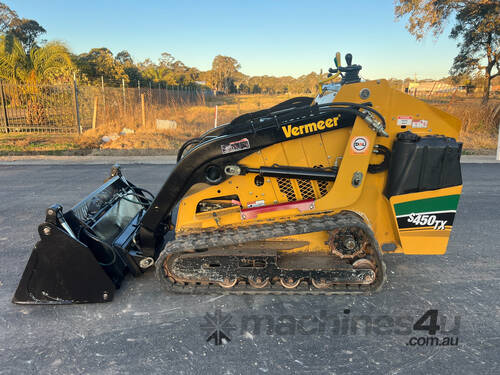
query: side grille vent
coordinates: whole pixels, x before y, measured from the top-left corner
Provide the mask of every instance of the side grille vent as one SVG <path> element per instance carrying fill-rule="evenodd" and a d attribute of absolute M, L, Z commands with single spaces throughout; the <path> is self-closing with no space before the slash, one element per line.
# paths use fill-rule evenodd
<path fill-rule="evenodd" d="M 296 196 L 290 179 L 284 178 L 277 178 L 278 187 L 279 187 L 281 193 L 285 195 L 286 195 L 288 201 L 297 201 Z"/>
<path fill-rule="evenodd" d="M 315 199 L 315 195 L 311 180 L 307 180 L 299 179 L 297 182 L 302 198 L 302 200 Z"/>
<path fill-rule="evenodd" d="M 286 197 L 288 201 L 306 200 L 313 199 L 318 199 L 326 195 L 334 183 L 327 181 L 315 181 L 304 179 L 299 179 L 277 178 L 277 182 L 280 192 Z M 314 167 L 317 168 L 323 168 L 322 164 Z"/>
<path fill-rule="evenodd" d="M 332 183 L 328 181 L 316 181 L 317 184 L 320 197 L 321 197 L 327 194 L 327 193 L 331 188 Z M 323 168 L 323 165 L 316 165 L 318 166 L 314 166 L 314 168 Z"/>

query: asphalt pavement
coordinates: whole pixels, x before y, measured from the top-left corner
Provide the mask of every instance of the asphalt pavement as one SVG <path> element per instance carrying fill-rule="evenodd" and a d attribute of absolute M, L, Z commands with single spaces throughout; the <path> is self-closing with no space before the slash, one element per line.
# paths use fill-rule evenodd
<path fill-rule="evenodd" d="M 500 367 L 500 232 L 499 228 L 500 180 L 500 164 L 463 164 L 464 187 L 447 253 L 443 256 L 411 256 L 388 254 L 384 256 L 388 271 L 388 279 L 382 291 L 372 296 L 190 296 L 166 295 L 151 271 L 138 278 L 128 277 L 112 302 L 104 304 L 55 306 L 18 306 L 10 302 L 32 248 L 38 238 L 37 225 L 43 221 L 45 209 L 56 201 L 68 209 L 101 184 L 108 173 L 110 164 L 72 164 L 28 165 L 21 163 L 4 163 L 0 168 L 0 374 L 141 374 L 145 373 L 182 374 L 294 374 L 341 374 L 345 373 L 410 374 L 448 373 L 459 374 L 498 374 Z M 134 183 L 157 193 L 172 168 L 171 164 L 125 164 L 122 171 Z M 433 336 L 429 331 L 436 324 L 439 328 Z"/>

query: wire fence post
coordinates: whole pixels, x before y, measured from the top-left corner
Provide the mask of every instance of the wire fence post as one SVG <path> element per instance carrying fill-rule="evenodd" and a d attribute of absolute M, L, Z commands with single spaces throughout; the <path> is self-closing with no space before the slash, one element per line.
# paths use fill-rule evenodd
<path fill-rule="evenodd" d="M 101 87 L 103 99 L 103 104 L 105 110 L 106 104 L 105 97 L 105 93 L 104 80 L 102 75 L 101 78 Z"/>
<path fill-rule="evenodd" d="M 126 106 L 126 99 L 125 82 L 123 78 L 122 79 L 122 87 L 123 103 L 123 111 L 125 114 Z"/>
<path fill-rule="evenodd" d="M 105 122 L 107 119 L 106 102 L 105 92 L 104 81 L 103 76 L 101 76 L 101 87 L 103 102 L 102 100 L 103 106 L 103 111 Z"/>
<path fill-rule="evenodd" d="M 96 127 L 97 116 L 98 104 L 98 96 L 95 96 L 94 99 L 93 117 L 92 124 L 92 129 L 95 129 Z"/>
<path fill-rule="evenodd" d="M 73 94 L 74 102 L 75 120 L 75 124 L 77 128 L 78 134 L 82 134 L 82 129 L 80 121 L 79 107 L 78 98 L 78 89 L 76 79 L 76 75 L 74 72 L 73 79 Z"/>
<path fill-rule="evenodd" d="M 9 127 L 8 116 L 7 112 L 5 95 L 4 90 L 3 82 L 0 82 L 1 95 L 2 107 L 3 108 L 2 112 L 4 119 L 5 123 L 5 127 L 6 133 L 9 133 Z"/>
<path fill-rule="evenodd" d="M 216 104 L 215 109 L 215 113 L 214 124 L 214 128 L 218 127 L 217 126 L 218 120 L 218 107 Z"/>
<path fill-rule="evenodd" d="M 145 108 L 144 97 L 144 93 L 142 93 L 141 96 L 141 101 L 142 119 L 142 125 L 144 129 L 146 126 Z"/>
<path fill-rule="evenodd" d="M 498 130 L 498 138 L 497 145 L 496 160 L 499 160 L 500 162 L 500 121 L 499 119 Z"/>

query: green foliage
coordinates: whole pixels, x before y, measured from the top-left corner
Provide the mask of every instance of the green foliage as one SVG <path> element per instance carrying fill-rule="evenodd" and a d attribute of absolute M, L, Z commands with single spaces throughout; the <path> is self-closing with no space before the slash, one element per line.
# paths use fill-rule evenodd
<path fill-rule="evenodd" d="M 21 42 L 17 39 L 9 35 L 5 36 L 0 36 L 0 78 L 11 81 L 25 83 L 52 83 L 63 80 L 69 79 L 74 68 L 68 50 L 63 44 L 56 42 L 52 42 L 40 47 L 33 47 L 27 53 Z"/>
<path fill-rule="evenodd" d="M 458 10 L 456 17 L 457 24 L 453 28 L 451 32 L 450 37 L 454 39 L 458 39 L 459 53 L 455 58 L 450 73 L 454 75 L 470 74 L 478 70 L 483 70 L 485 79 L 483 103 L 487 103 L 489 95 L 491 80 L 500 75 L 500 2 L 485 1 L 475 4 L 470 4 Z M 493 73 L 493 67 L 496 67 L 496 73 Z M 486 60 L 485 64 L 481 63 Z"/>
<path fill-rule="evenodd" d="M 11 24 L 11 28 L 10 33 L 15 37 L 23 44 L 24 48 L 28 51 L 35 47 L 37 38 L 42 34 L 46 33 L 46 31 L 37 21 L 23 18 L 21 19 L 15 19 Z"/>
<path fill-rule="evenodd" d="M 299 94 L 316 94 L 318 89 L 318 82 L 327 76 L 323 75 L 312 72 L 312 73 L 295 78 L 288 76 L 281 77 L 265 76 L 261 76 L 247 77 L 243 87 L 246 91 L 248 85 L 248 93 L 282 94 L 286 93 Z"/>
<path fill-rule="evenodd" d="M 109 49 L 103 47 L 101 48 L 95 48 L 86 53 L 77 56 L 76 60 L 76 64 L 80 72 L 93 84 L 97 85 L 101 83 L 101 77 L 103 77 L 105 84 L 119 86 L 123 78 L 127 84 L 129 81 L 129 76 L 125 73 L 124 66 L 117 61 Z"/>
<path fill-rule="evenodd" d="M 143 77 L 146 81 L 168 86 L 191 86 L 196 85 L 196 82 L 199 78 L 199 71 L 195 68 L 188 67 L 182 62 L 174 58 L 171 54 L 164 52 L 158 61 L 158 64 L 153 63 L 150 59 L 147 59 L 138 65 Z"/>
<path fill-rule="evenodd" d="M 115 56 L 115 60 L 119 63 L 123 65 L 124 67 L 128 67 L 133 65 L 133 60 L 129 52 L 125 50 L 124 50 L 120 52 Z"/>
<path fill-rule="evenodd" d="M 455 22 L 449 37 L 458 41 L 459 52 L 453 62 L 450 73 L 456 76 L 469 75 L 480 70 L 484 76 L 484 90 L 483 103 L 488 102 L 491 80 L 500 75 L 500 2 L 496 0 L 398 0 L 394 10 L 398 19 L 408 16 L 407 30 L 419 40 L 428 32 L 432 32 L 436 38 L 441 34 L 448 18 L 455 15 Z M 492 72 L 495 67 L 496 72 Z"/>
<path fill-rule="evenodd" d="M 212 69 L 210 79 L 211 86 L 215 89 L 214 90 L 223 92 L 227 94 L 232 91 L 234 91 L 235 83 L 234 85 L 235 78 L 241 66 L 237 60 L 231 57 L 219 55 L 217 55 L 214 59 L 212 63 Z"/>
<path fill-rule="evenodd" d="M 176 80 L 175 80 L 173 71 L 164 67 L 160 66 L 153 66 L 144 70 L 143 73 L 144 77 L 153 82 L 160 83 L 164 83 L 167 85 L 176 85 Z"/>
<path fill-rule="evenodd" d="M 118 53 L 117 53 L 115 57 L 115 61 L 123 67 L 123 71 L 128 77 L 128 84 L 136 86 L 138 81 L 139 83 L 141 80 L 143 85 L 145 82 L 140 70 L 134 62 L 129 52 L 124 50 Z"/>
<path fill-rule="evenodd" d="M 6 33 L 10 28 L 10 26 L 13 20 L 14 20 L 19 17 L 18 16 L 16 12 L 11 9 L 5 4 L 0 2 L 0 32 L 2 33 Z"/>
<path fill-rule="evenodd" d="M 443 32 L 443 28 L 446 20 L 455 9 L 459 1 L 451 0 L 396 0 L 395 13 L 397 19 L 400 19 L 408 15 L 408 22 L 406 26 L 407 30 L 419 40 L 421 40 L 428 32 L 432 32 L 436 38 L 438 36 Z"/>
<path fill-rule="evenodd" d="M 33 48 L 37 47 L 36 40 L 42 34 L 46 33 L 46 31 L 37 21 L 24 18 L 19 18 L 16 12 L 12 10 L 4 3 L 0 3 L 0 32 L 7 36 L 14 37 L 20 41 L 27 53 Z"/>

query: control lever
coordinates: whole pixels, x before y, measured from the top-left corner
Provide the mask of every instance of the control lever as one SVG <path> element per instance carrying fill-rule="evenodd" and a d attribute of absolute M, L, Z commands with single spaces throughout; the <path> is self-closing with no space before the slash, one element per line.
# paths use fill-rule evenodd
<path fill-rule="evenodd" d="M 346 53 L 345 59 L 348 67 L 350 67 L 352 64 L 352 54 L 348 53 L 347 55 Z"/>
<path fill-rule="evenodd" d="M 338 52 L 334 60 L 337 69 L 329 68 L 329 77 L 333 74 L 338 72 L 342 77 L 342 84 L 347 83 L 353 83 L 360 82 L 359 73 L 362 67 L 356 64 L 352 65 L 352 54 L 348 53 L 345 57 L 346 62 L 348 66 L 344 67 L 340 66 L 340 55 Z"/>

